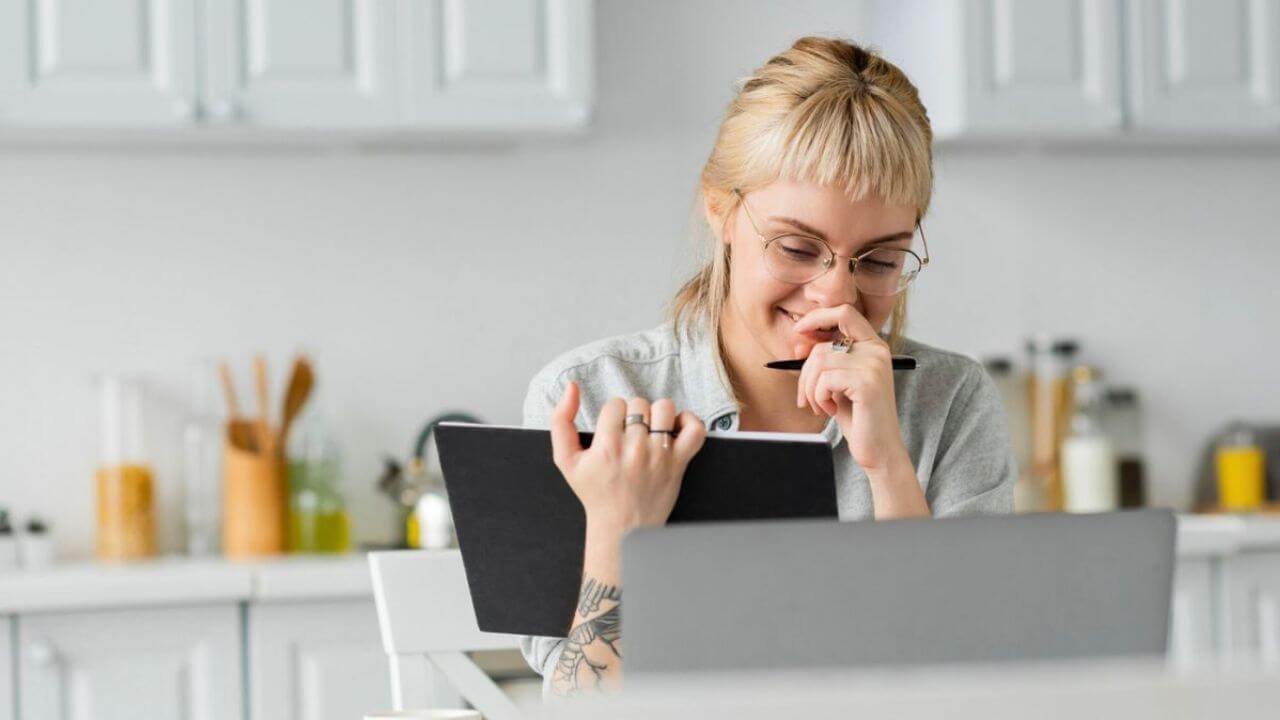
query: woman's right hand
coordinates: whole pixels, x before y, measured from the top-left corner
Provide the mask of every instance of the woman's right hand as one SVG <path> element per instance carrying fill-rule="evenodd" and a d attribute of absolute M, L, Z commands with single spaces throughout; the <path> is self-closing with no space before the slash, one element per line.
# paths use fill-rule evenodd
<path fill-rule="evenodd" d="M 607 529 L 620 534 L 636 527 L 665 524 L 675 502 L 686 467 L 704 442 L 706 431 L 703 422 L 691 412 L 684 411 L 678 414 L 671 399 L 661 399 L 651 405 L 645 398 L 611 398 L 600 410 L 590 448 L 582 448 L 574 421 L 580 402 L 578 386 L 570 381 L 552 415 L 550 425 L 555 463 L 582 504 L 590 528 Z M 650 428 L 637 424 L 624 428 L 625 415 L 644 414 Z M 661 433 L 651 433 L 649 429 L 677 431 L 670 437 Z"/>

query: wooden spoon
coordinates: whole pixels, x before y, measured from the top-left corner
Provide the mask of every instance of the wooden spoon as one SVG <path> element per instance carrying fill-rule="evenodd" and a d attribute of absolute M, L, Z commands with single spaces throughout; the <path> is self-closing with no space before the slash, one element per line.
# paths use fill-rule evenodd
<path fill-rule="evenodd" d="M 298 356 L 295 360 L 292 368 L 283 402 L 282 418 L 277 440 L 278 446 L 283 449 L 287 447 L 287 438 L 290 427 L 304 406 L 314 386 L 314 373 L 310 363 L 304 356 Z"/>
<path fill-rule="evenodd" d="M 229 365 L 225 361 L 219 364 L 219 370 L 227 407 L 227 435 L 228 441 L 232 446 L 245 451 L 253 452 L 258 449 L 252 429 L 249 423 L 241 418 L 232 375 Z"/>

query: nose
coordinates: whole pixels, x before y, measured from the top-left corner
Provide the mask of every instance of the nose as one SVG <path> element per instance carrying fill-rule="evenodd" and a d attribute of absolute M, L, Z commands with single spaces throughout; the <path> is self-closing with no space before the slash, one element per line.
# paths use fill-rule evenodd
<path fill-rule="evenodd" d="M 858 293 L 854 276 L 852 270 L 851 263 L 839 258 L 828 271 L 805 286 L 805 293 L 809 300 L 821 307 L 832 307 L 844 304 L 855 304 L 858 299 Z"/>

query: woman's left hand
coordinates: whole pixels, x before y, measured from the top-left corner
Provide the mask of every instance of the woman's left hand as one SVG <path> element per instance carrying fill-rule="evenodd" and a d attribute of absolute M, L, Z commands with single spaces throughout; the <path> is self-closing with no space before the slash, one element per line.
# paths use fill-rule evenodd
<path fill-rule="evenodd" d="M 797 391 L 797 407 L 803 407 L 806 401 L 816 414 L 820 412 L 836 418 L 853 458 L 869 475 L 885 473 L 910 462 L 901 434 L 896 411 L 891 349 L 870 324 L 852 305 L 813 309 L 796 323 L 795 331 L 803 333 L 826 327 L 836 326 L 841 334 L 854 341 L 849 353 L 832 351 L 832 343 L 825 342 L 795 349 L 801 356 L 808 349 L 808 356 L 801 371 Z"/>

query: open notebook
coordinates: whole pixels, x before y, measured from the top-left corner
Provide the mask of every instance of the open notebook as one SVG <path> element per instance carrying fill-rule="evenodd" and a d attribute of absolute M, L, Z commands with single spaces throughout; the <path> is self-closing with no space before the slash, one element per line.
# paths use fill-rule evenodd
<path fill-rule="evenodd" d="M 585 526 L 582 506 L 553 462 L 550 430 L 445 422 L 434 431 L 478 626 L 483 631 L 533 635 L 565 636 L 572 620 L 580 588 Z M 679 522 L 837 517 L 831 447 L 821 435 L 742 432 L 726 433 L 709 432 L 704 445 L 688 466 L 670 522 Z M 594 434 L 581 432 L 581 443 L 587 448 Z"/>

